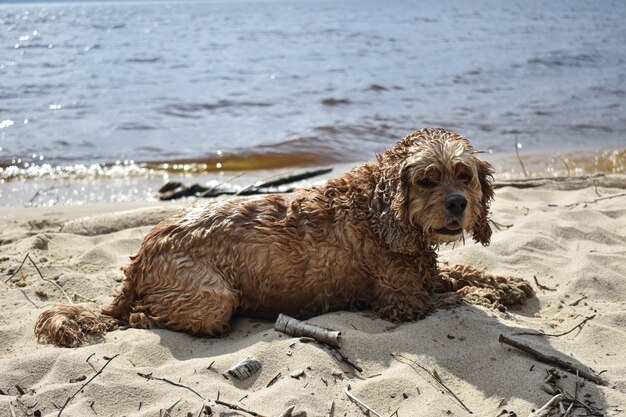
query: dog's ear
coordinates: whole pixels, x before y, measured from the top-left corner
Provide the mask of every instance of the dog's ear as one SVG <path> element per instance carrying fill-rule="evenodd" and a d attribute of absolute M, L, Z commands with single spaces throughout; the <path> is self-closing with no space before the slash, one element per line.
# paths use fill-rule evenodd
<path fill-rule="evenodd" d="M 490 163 L 476 159 L 477 163 L 477 168 L 478 178 L 482 193 L 480 204 L 478 211 L 478 215 L 472 227 L 472 236 L 475 241 L 485 246 L 489 245 L 492 232 L 489 222 L 489 214 L 490 204 L 494 195 L 492 184 L 494 169 Z"/>
<path fill-rule="evenodd" d="M 408 207 L 409 195 L 410 168 L 407 164 L 407 159 L 415 138 L 410 135 L 390 150 L 379 156 L 376 164 L 380 173 L 370 208 L 376 215 L 378 233 L 392 251 L 400 253 L 415 253 L 423 239 L 421 232 L 418 228 L 410 224 Z"/>

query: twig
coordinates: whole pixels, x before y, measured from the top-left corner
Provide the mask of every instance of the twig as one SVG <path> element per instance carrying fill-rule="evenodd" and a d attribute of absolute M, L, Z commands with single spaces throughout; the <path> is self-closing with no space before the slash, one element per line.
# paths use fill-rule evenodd
<path fill-rule="evenodd" d="M 565 396 L 565 394 L 559 394 L 554 396 L 551 400 L 538 410 L 537 410 L 529 415 L 528 417 L 547 417 L 550 415 L 551 409 L 554 405 L 560 403 Z"/>
<path fill-rule="evenodd" d="M 495 221 L 491 219 L 489 219 L 489 221 L 496 229 L 500 231 L 503 230 L 507 230 L 515 225 L 511 224 L 503 224 Z"/>
<path fill-rule="evenodd" d="M 249 414 L 256 417 L 267 417 L 263 415 L 253 411 L 245 409 L 237 405 L 222 401 L 219 399 L 220 395 L 219 391 L 218 390 L 218 395 L 216 400 L 215 401 L 216 404 L 222 405 L 236 411 L 241 411 Z"/>
<path fill-rule="evenodd" d="M 363 369 L 342 353 L 339 348 L 335 348 L 324 343 L 318 341 L 312 338 L 306 337 L 302 337 L 298 340 L 303 343 L 308 343 L 312 342 L 315 343 L 329 351 L 329 352 L 334 358 L 340 362 L 343 362 L 359 372 L 363 372 Z"/>
<path fill-rule="evenodd" d="M 526 170 L 523 162 L 519 154 L 519 148 L 521 147 L 521 143 L 520 145 L 517 140 L 517 136 L 515 136 L 514 141 L 514 145 L 516 156 L 520 164 L 525 177 L 528 177 L 528 174 Z"/>
<path fill-rule="evenodd" d="M 10 399 L 9 402 L 9 409 L 12 417 L 16 417 L 15 410 L 11 401 Z"/>
<path fill-rule="evenodd" d="M 584 295 L 583 296 L 573 302 L 568 305 L 571 306 L 576 306 L 582 301 L 588 298 L 586 297 L 588 296 Z"/>
<path fill-rule="evenodd" d="M 167 379 L 166 378 L 156 377 L 151 374 L 144 374 L 137 372 L 138 375 L 148 380 L 157 380 L 165 382 L 178 387 L 184 388 L 192 392 L 202 399 L 206 401 L 208 400 L 205 398 L 200 394 L 192 388 L 186 385 L 177 383 Z"/>
<path fill-rule="evenodd" d="M 537 278 L 534 274 L 533 276 L 534 280 L 538 288 L 550 291 L 556 291 L 556 289 L 548 287 L 539 283 Z"/>
<path fill-rule="evenodd" d="M 280 313 L 274 325 L 274 329 L 292 336 L 297 337 L 303 336 L 312 338 L 319 342 L 335 347 L 339 347 L 339 343 L 338 339 L 342 332 L 327 329 L 311 324 L 304 322 Z"/>
<path fill-rule="evenodd" d="M 498 339 L 500 343 L 506 344 L 527 353 L 540 362 L 557 366 L 573 374 L 578 373 L 582 377 L 599 385 L 606 385 L 606 382 L 597 376 L 582 370 L 571 363 L 554 356 L 549 356 L 542 353 L 533 348 L 518 341 L 513 340 L 501 334 L 500 334 Z"/>
<path fill-rule="evenodd" d="M 268 388 L 276 382 L 282 375 L 282 373 L 280 372 L 270 380 L 266 387 L 267 388 Z"/>
<path fill-rule="evenodd" d="M 472 412 L 461 400 L 452 390 L 445 385 L 439 376 L 435 371 L 431 371 L 414 361 L 400 354 L 391 353 L 391 356 L 400 362 L 403 362 L 397 358 L 401 358 L 420 368 L 420 369 L 424 371 L 436 381 L 440 388 L 442 388 L 446 391 L 457 401 L 459 405 L 469 413 L 473 414 Z"/>
<path fill-rule="evenodd" d="M 35 268 L 41 279 L 57 287 L 63 294 L 69 302 L 70 304 L 74 304 L 74 303 L 62 287 L 57 283 L 51 280 L 44 278 L 36 263 L 34 261 L 30 256 L 29 253 L 27 253 L 19 267 L 14 274 L 9 277 L 5 282 L 6 283 L 16 276 L 21 270 L 27 258 Z"/>
<path fill-rule="evenodd" d="M 84 384 L 72 395 L 69 397 L 65 403 L 60 409 L 56 417 L 60 417 L 65 408 L 76 395 L 80 392 L 94 379 L 103 372 L 103 371 L 109 364 L 112 360 L 119 356 L 119 354 L 116 354 L 107 360 L 107 361 L 102 367 L 99 371 L 98 371 Z"/>
<path fill-rule="evenodd" d="M 201 416 L 203 412 L 204 410 L 205 412 L 206 405 L 203 403 L 201 408 L 199 412 L 198 413 L 197 417 L 201 417 Z"/>
<path fill-rule="evenodd" d="M 552 334 L 540 332 L 524 332 L 512 333 L 515 335 L 524 335 L 537 336 L 560 337 L 566 335 L 578 328 L 582 328 L 586 322 L 594 318 L 595 318 L 596 314 L 593 315 L 588 317 L 587 317 L 582 321 L 578 324 L 569 330 L 565 332 L 557 334 Z"/>
<path fill-rule="evenodd" d="M 348 397 L 356 404 L 360 407 L 364 408 L 365 409 L 370 413 L 378 417 L 382 417 L 382 416 L 353 395 L 349 391 L 348 387 L 346 387 L 345 392 Z"/>
<path fill-rule="evenodd" d="M 74 299 L 82 299 L 86 301 L 92 302 L 96 302 L 96 300 L 92 298 L 88 297 L 76 292 L 74 292 L 73 295 L 72 295 Z"/>

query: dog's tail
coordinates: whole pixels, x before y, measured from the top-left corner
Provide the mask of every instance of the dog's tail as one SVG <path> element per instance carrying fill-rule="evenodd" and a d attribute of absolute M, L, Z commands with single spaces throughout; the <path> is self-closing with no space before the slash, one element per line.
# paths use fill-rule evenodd
<path fill-rule="evenodd" d="M 94 309 L 76 305 L 58 305 L 41 313 L 36 323 L 34 332 L 39 342 L 53 344 L 59 347 L 79 347 L 89 342 L 90 338 L 101 336 L 107 332 L 127 323 L 136 296 L 132 280 L 127 278 L 124 283 L 122 291 L 110 305 L 98 309 Z"/>

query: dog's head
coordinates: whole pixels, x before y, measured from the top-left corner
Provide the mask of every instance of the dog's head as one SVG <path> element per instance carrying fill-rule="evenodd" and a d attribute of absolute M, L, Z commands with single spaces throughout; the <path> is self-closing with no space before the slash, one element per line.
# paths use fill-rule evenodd
<path fill-rule="evenodd" d="M 376 191 L 382 221 L 378 229 L 394 252 L 414 253 L 416 243 L 423 242 L 428 246 L 457 241 L 463 237 L 464 231 L 471 233 L 475 241 L 488 246 L 491 235 L 491 229 L 488 222 L 489 206 L 493 196 L 491 184 L 493 169 L 490 164 L 477 158 L 477 153 L 466 138 L 442 129 L 423 129 L 408 136 L 378 158 L 381 174 Z"/>

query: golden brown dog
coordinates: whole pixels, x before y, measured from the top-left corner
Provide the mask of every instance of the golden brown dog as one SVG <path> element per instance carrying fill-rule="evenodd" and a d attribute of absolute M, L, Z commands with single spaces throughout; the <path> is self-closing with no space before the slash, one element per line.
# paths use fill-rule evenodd
<path fill-rule="evenodd" d="M 319 187 L 292 193 L 197 203 L 157 225 L 145 238 L 137 254 L 126 267 L 122 291 L 110 305 L 96 311 L 77 306 L 57 306 L 41 314 L 36 325 L 35 333 L 40 341 L 74 347 L 85 343 L 87 334 L 100 334 L 123 323 L 138 328 L 163 328 L 197 334 L 218 335 L 227 331 L 234 314 L 270 318 L 282 312 L 302 319 L 333 310 L 371 309 L 383 318 L 396 322 L 413 320 L 441 303 L 441 294 L 451 293 L 488 299 L 492 303 L 512 304 L 524 302 L 533 290 L 521 279 L 491 276 L 469 267 L 440 268 L 437 264 L 436 248 L 439 244 L 457 241 L 467 232 L 485 246 L 490 242 L 489 207 L 493 194 L 490 182 L 493 170 L 489 163 L 477 159 L 477 153 L 463 136 L 440 129 L 424 129 L 408 136 L 375 160 Z"/>

